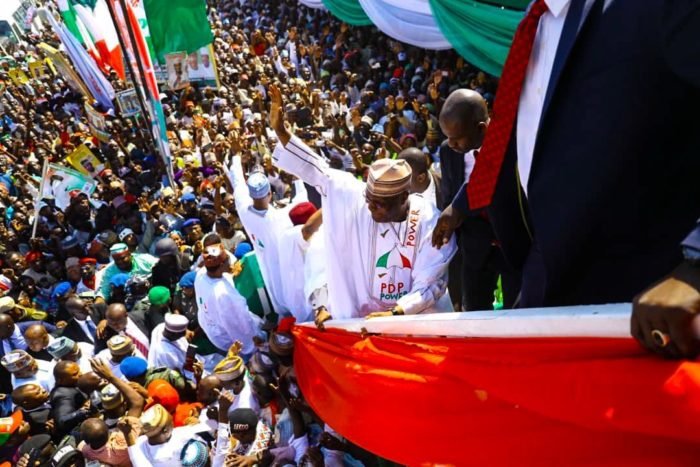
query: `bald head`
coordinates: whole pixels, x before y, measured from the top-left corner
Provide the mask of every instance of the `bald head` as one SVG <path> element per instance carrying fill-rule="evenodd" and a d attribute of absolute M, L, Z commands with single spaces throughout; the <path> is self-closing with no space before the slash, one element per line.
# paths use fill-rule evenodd
<path fill-rule="evenodd" d="M 426 173 L 429 169 L 429 165 L 428 156 L 419 149 L 414 147 L 410 147 L 401 151 L 398 158 L 406 161 L 410 166 L 412 171 L 412 175 Z"/>
<path fill-rule="evenodd" d="M 24 335 L 25 340 L 29 348 L 34 352 L 39 352 L 47 347 L 49 343 L 49 336 L 45 327 L 40 324 L 33 324 L 26 328 Z"/>
<path fill-rule="evenodd" d="M 197 400 L 205 405 L 209 405 L 215 402 L 218 397 L 217 391 L 222 389 L 223 386 L 221 381 L 216 375 L 209 375 L 201 380 L 197 388 Z"/>
<path fill-rule="evenodd" d="M 80 370 L 79 366 L 76 362 L 64 360 L 60 360 L 55 366 L 53 372 L 56 383 L 57 386 L 76 387 L 80 376 Z"/>
<path fill-rule="evenodd" d="M 49 399 L 49 393 L 40 386 L 39 385 L 30 383 L 31 384 L 25 384 L 13 390 L 11 396 L 13 403 L 18 406 L 26 410 L 32 410 L 44 404 Z"/>
<path fill-rule="evenodd" d="M 13 334 L 15 325 L 13 319 L 7 314 L 2 313 L 0 316 L 0 339 L 4 339 L 9 338 Z"/>
<path fill-rule="evenodd" d="M 482 96 L 477 92 L 466 89 L 459 89 L 452 92 L 446 100 L 440 113 L 439 122 L 442 131 L 448 138 L 447 142 L 450 148 L 460 153 L 464 153 L 481 146 L 488 123 L 489 118 L 486 103 Z"/>
<path fill-rule="evenodd" d="M 127 310 L 123 303 L 115 303 L 108 306 L 105 317 L 106 317 L 107 325 L 115 331 L 120 332 L 126 328 L 128 320 Z"/>
<path fill-rule="evenodd" d="M 457 89 L 450 94 L 444 103 L 439 116 L 441 125 L 444 120 L 458 121 L 467 124 L 477 123 L 488 119 L 488 111 L 486 102 L 480 94 L 472 90 L 466 89 Z"/>
<path fill-rule="evenodd" d="M 89 394 L 96 390 L 100 389 L 108 384 L 108 382 L 100 377 L 94 372 L 83 373 L 78 379 L 77 386 L 84 394 Z"/>
<path fill-rule="evenodd" d="M 94 450 L 102 448 L 107 442 L 109 438 L 109 428 L 103 420 L 96 418 L 89 418 L 82 423 L 80 427 L 81 438 Z"/>
<path fill-rule="evenodd" d="M 401 151 L 398 158 L 406 161 L 411 168 L 411 185 L 410 189 L 411 193 L 422 193 L 429 187 L 431 176 L 429 172 L 430 164 L 428 156 L 418 149 L 414 147 L 410 147 Z"/>

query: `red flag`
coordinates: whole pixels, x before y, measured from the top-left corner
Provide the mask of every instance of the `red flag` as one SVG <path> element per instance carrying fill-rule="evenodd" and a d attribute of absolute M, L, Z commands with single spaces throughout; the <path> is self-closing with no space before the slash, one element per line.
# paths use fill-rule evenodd
<path fill-rule="evenodd" d="M 330 426 L 351 441 L 380 456 L 407 465 L 446 464 L 457 465 L 695 465 L 700 457 L 700 363 L 666 361 L 647 354 L 630 338 L 434 338 L 374 336 L 363 338 L 358 334 L 332 328 L 322 332 L 310 327 L 295 326 L 295 367 L 301 389 L 312 408 Z"/>

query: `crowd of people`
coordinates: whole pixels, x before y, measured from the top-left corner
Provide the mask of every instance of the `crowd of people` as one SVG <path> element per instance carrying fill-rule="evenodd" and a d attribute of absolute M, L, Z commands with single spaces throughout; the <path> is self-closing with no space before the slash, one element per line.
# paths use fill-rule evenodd
<path fill-rule="evenodd" d="M 27 35 L 1 67 L 0 222 L 0 460 L 13 465 L 90 465 L 126 466 L 379 465 L 386 462 L 345 440 L 315 414 L 302 395 L 294 373 L 292 324 L 314 320 L 321 329 L 328 319 L 490 308 L 498 276 L 507 277 L 486 219 L 476 215 L 472 222 L 485 225 L 478 254 L 468 260 L 452 238 L 438 250 L 430 240 L 439 214 L 471 172 L 480 128 L 478 122 L 463 136 L 463 115 L 487 121 L 496 81 L 466 63 L 452 51 L 434 52 L 406 46 L 369 27 L 350 27 L 323 10 L 306 9 L 295 1 L 208 1 L 220 85 L 217 89 L 193 83 L 180 90 L 161 93 L 173 161 L 175 185 L 168 185 L 165 168 L 140 117 L 104 112 L 111 139 L 106 143 L 91 135 L 83 107 L 86 97 L 70 87 L 65 77 L 48 75 L 17 84 L 7 72 L 44 58 L 38 43 L 61 47 L 52 30 Z M 40 191 L 43 161 L 69 166 L 66 157 L 84 143 L 106 168 L 94 176 L 97 187 L 92 195 L 75 190 L 64 210 Z M 445 153 L 460 163 L 443 180 Z M 117 91 L 130 87 L 113 73 L 108 77 Z"/>

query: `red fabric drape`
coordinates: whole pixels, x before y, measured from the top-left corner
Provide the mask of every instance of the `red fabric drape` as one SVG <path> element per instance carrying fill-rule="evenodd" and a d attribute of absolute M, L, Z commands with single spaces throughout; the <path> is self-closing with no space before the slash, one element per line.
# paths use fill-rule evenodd
<path fill-rule="evenodd" d="M 488 339 L 395 337 L 370 336 L 364 339 L 358 334 L 332 329 L 322 332 L 310 327 L 295 327 L 295 368 L 304 397 L 323 420 L 349 440 L 378 455 L 406 465 L 450 464 L 455 465 L 700 465 L 700 363 L 666 361 L 647 354 L 631 339 L 580 338 Z"/>

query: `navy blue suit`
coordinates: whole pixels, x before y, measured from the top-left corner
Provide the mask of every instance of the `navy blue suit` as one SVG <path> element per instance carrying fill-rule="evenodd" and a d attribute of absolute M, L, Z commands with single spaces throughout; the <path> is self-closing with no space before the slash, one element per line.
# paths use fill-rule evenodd
<path fill-rule="evenodd" d="M 700 213 L 700 31 L 700 0 L 629 0 L 595 1 L 587 16 L 580 13 L 583 0 L 572 0 L 559 44 L 535 146 L 527 198 L 517 180 L 515 131 L 511 138 L 488 214 L 510 264 L 523 273 L 521 306 L 546 306 L 630 301 L 639 292 L 672 270 L 682 259 L 679 244 L 693 228 Z M 469 208 L 463 189 L 452 202 L 459 209 Z"/>

